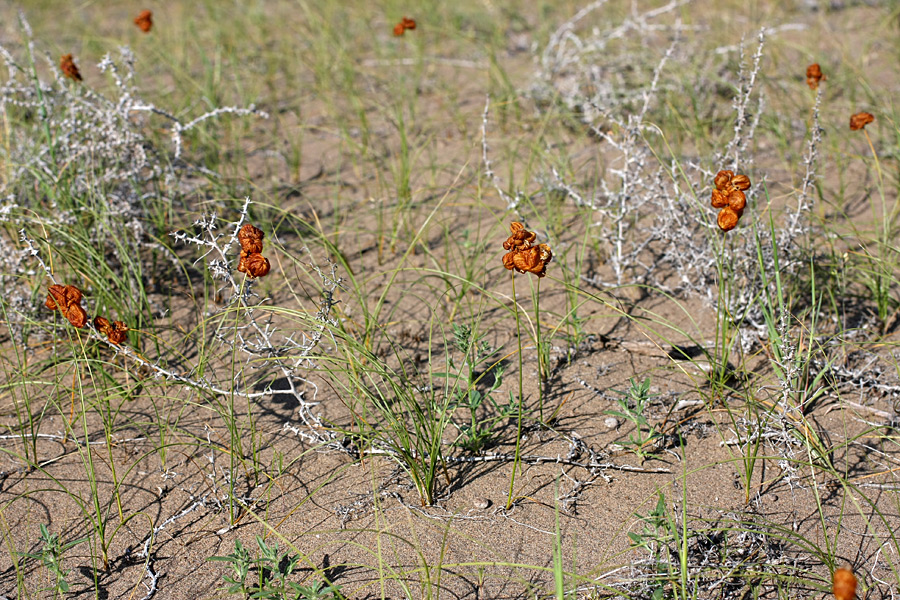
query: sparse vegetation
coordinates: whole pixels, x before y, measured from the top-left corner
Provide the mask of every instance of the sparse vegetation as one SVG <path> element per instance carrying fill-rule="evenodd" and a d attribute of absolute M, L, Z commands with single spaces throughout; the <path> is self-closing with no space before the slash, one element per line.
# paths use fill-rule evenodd
<path fill-rule="evenodd" d="M 588 3 L 458 2 L 204 2 L 125 8 L 50 0 L 0 11 L 0 374 L 0 597 L 371 599 L 375 598 L 696 599 L 891 597 L 900 585 L 898 399 L 900 395 L 900 120 L 892 100 L 900 83 L 897 2 L 704 3 L 697 0 L 600 0 Z"/>

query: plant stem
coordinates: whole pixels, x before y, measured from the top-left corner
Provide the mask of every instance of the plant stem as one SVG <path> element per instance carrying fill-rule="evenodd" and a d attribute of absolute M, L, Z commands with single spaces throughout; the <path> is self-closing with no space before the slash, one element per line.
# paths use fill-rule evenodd
<path fill-rule="evenodd" d="M 520 454 L 520 447 L 522 428 L 523 381 L 523 362 L 522 349 L 521 330 L 519 314 L 515 288 L 515 272 L 511 270 L 512 288 L 512 294 L 514 305 L 515 316 L 518 347 L 518 367 L 519 386 L 518 409 L 518 420 L 514 462 L 510 482 L 510 486 L 506 510 L 511 508 L 513 501 L 513 493 L 515 476 L 516 470 L 519 466 Z"/>
<path fill-rule="evenodd" d="M 538 355 L 539 376 L 538 387 L 539 416 L 541 425 L 544 423 L 543 412 L 543 387 L 546 376 L 546 367 L 544 357 L 544 351 L 541 339 L 540 312 L 539 306 L 541 278 L 538 278 L 536 292 L 534 298 L 536 337 L 536 344 Z"/>

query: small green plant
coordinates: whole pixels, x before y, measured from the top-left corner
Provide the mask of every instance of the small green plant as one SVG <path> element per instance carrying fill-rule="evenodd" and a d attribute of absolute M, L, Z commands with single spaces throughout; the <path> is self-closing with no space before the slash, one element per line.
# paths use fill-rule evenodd
<path fill-rule="evenodd" d="M 634 514 L 645 525 L 640 533 L 628 532 L 627 534 L 631 542 L 632 548 L 645 550 L 650 554 L 651 558 L 657 565 L 657 570 L 666 571 L 662 565 L 668 554 L 668 546 L 678 535 L 677 527 L 667 514 L 664 495 L 660 492 L 655 507 L 646 515 Z M 652 600 L 661 600 L 665 595 L 666 589 L 663 581 L 654 580 L 648 597 Z"/>
<path fill-rule="evenodd" d="M 230 594 L 243 594 L 253 598 L 272 600 L 337 600 L 343 597 L 340 593 L 338 587 L 326 581 L 320 581 L 306 586 L 288 580 L 301 561 L 300 555 L 279 552 L 278 544 L 268 545 L 262 537 L 257 535 L 255 539 L 260 550 L 260 556 L 255 559 L 251 558 L 250 553 L 242 544 L 239 539 L 235 540 L 235 551 L 225 556 L 212 556 L 208 560 L 230 563 L 233 572 L 223 577 L 228 586 L 224 589 Z M 257 577 L 255 582 L 248 582 L 251 568 L 255 568 Z"/>
<path fill-rule="evenodd" d="M 23 553 L 22 557 L 40 560 L 48 572 L 48 577 L 52 579 L 52 585 L 43 591 L 53 590 L 53 597 L 56 598 L 69 591 L 69 586 L 66 580 L 69 571 L 64 568 L 63 564 L 64 554 L 73 547 L 87 540 L 87 538 L 82 538 L 65 544 L 61 543 L 59 534 L 51 534 L 45 524 L 40 524 L 40 538 L 42 545 L 40 551 L 33 553 Z"/>
<path fill-rule="evenodd" d="M 479 374 L 477 370 L 479 366 L 487 364 L 495 354 L 495 350 L 484 340 L 485 335 L 476 333 L 472 326 L 453 323 L 453 341 L 455 348 L 465 356 L 463 369 L 456 373 L 436 374 L 455 378 L 457 382 L 464 384 L 457 387 L 452 409 L 463 408 L 469 411 L 469 422 L 454 424 L 460 432 L 455 444 L 473 452 L 479 452 L 493 438 L 495 425 L 515 414 L 515 405 L 512 401 L 502 406 L 494 400 L 493 395 L 502 384 L 503 366 L 499 361 L 489 365 Z M 478 413 L 486 399 L 497 410 L 495 415 L 488 417 L 480 417 Z M 477 389 L 478 383 L 490 374 L 494 380 L 482 389 Z M 450 366 L 455 368 L 451 358 Z"/>
<path fill-rule="evenodd" d="M 629 379 L 631 386 L 627 391 L 614 390 L 620 397 L 616 399 L 621 410 L 615 411 L 607 411 L 608 414 L 627 420 L 634 424 L 635 430 L 623 444 L 630 447 L 632 451 L 643 460 L 652 453 L 651 444 L 662 435 L 649 423 L 644 413 L 647 403 L 652 397 L 649 392 L 651 380 L 647 376 L 640 385 L 634 378 Z"/>
<path fill-rule="evenodd" d="M 249 593 L 246 581 L 249 573 L 250 568 L 253 563 L 250 557 L 249 551 L 245 548 L 239 539 L 235 539 L 235 551 L 225 556 L 214 556 L 207 559 L 210 561 L 219 561 L 229 563 L 232 568 L 232 574 L 223 576 L 224 581 L 229 584 L 225 589 L 229 594 L 242 593 Z"/>

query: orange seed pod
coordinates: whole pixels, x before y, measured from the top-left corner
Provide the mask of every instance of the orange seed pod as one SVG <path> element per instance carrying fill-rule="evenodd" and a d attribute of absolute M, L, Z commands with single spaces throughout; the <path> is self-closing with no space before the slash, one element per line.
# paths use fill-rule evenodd
<path fill-rule="evenodd" d="M 850 129 L 855 131 L 856 130 L 864 129 L 866 125 L 874 121 L 875 119 L 873 115 L 867 112 L 860 112 L 851 116 L 850 121 Z"/>
<path fill-rule="evenodd" d="M 717 223 L 721 230 L 726 232 L 735 228 L 738 223 L 739 217 L 738 213 L 728 205 L 720 210 L 717 217 Z"/>
<path fill-rule="evenodd" d="M 833 585 L 832 590 L 833 594 L 837 600 L 854 600 L 856 593 L 857 580 L 852 571 L 846 568 L 839 568 L 833 572 Z"/>

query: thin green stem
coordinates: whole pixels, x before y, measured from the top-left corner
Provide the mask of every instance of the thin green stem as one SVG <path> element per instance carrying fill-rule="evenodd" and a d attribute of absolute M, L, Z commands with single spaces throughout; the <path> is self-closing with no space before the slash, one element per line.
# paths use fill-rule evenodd
<path fill-rule="evenodd" d="M 518 408 L 518 419 L 514 463 L 510 481 L 510 485 L 506 510 L 510 509 L 513 503 L 514 483 L 516 470 L 519 466 L 520 454 L 520 448 L 522 429 L 523 381 L 523 362 L 521 332 L 518 303 L 516 296 L 514 271 L 510 271 L 512 282 L 512 295 L 514 306 L 514 312 L 515 316 L 518 348 L 518 373 L 519 385 Z"/>
<path fill-rule="evenodd" d="M 542 345 L 541 334 L 539 301 L 540 297 L 540 288 L 541 278 L 538 277 L 536 291 L 534 299 L 536 338 L 536 344 L 538 355 L 539 376 L 538 387 L 538 393 L 539 413 L 540 423 L 544 424 L 543 411 L 543 388 L 547 375 L 547 371 L 545 362 L 544 349 Z"/>

